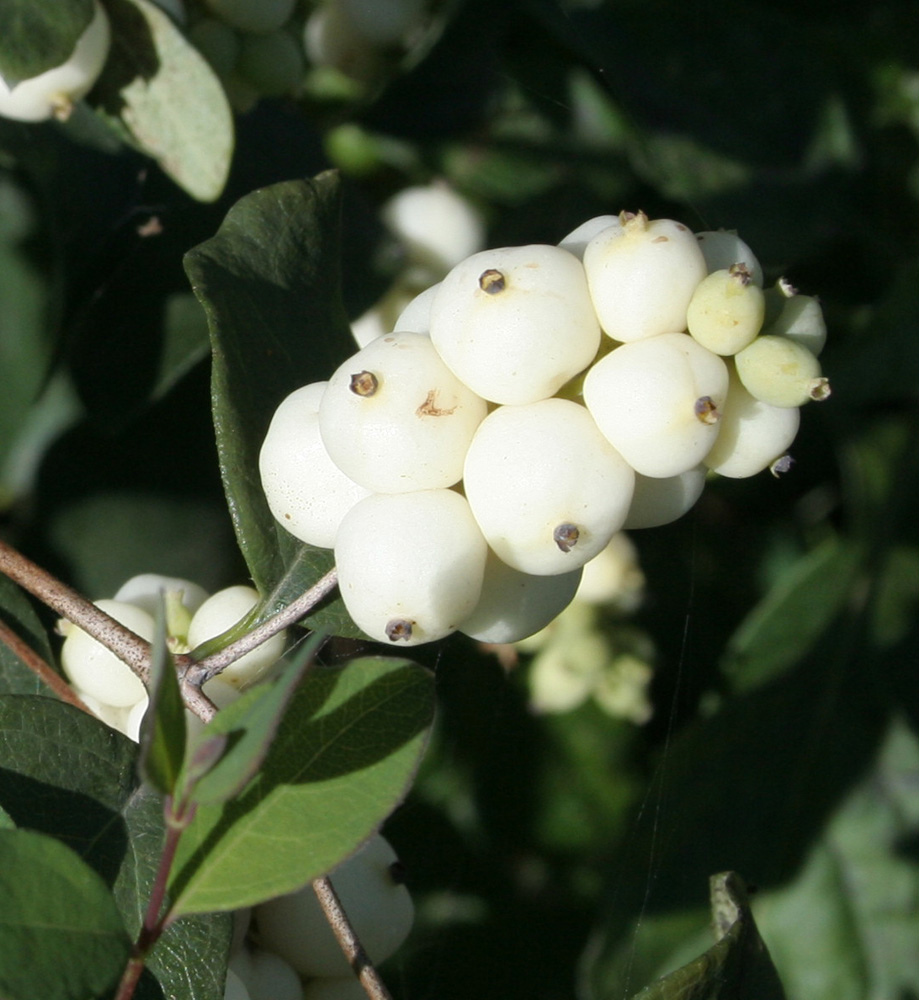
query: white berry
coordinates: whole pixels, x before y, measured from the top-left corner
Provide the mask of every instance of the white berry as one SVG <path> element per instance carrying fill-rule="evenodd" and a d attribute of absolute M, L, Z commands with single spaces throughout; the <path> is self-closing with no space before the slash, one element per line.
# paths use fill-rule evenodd
<path fill-rule="evenodd" d="M 454 375 L 442 361 L 427 335 L 396 332 L 374 340 L 337 369 L 329 381 L 319 409 L 319 432 L 331 458 L 348 477 L 373 492 L 403 492 L 448 487 L 460 480 L 466 450 L 476 428 L 487 412 L 486 403 Z"/>
<path fill-rule="evenodd" d="M 750 273 L 752 282 L 761 288 L 763 284 L 763 269 L 750 247 L 734 231 L 721 229 L 714 231 L 704 231 L 696 233 L 696 237 L 705 259 L 709 273 L 722 269 L 726 269 L 738 262 L 744 264 Z"/>
<path fill-rule="evenodd" d="M 475 517 L 491 547 L 502 560 L 524 573 L 543 575 L 571 572 L 599 552 L 621 526 L 630 502 L 635 478 L 632 470 L 603 436 L 583 406 L 568 400 L 554 398 L 520 406 L 507 406 L 496 409 L 484 420 L 470 446 L 464 473 L 464 489 Z"/>
<path fill-rule="evenodd" d="M 378 965 L 396 951 L 406 938 L 413 924 L 414 910 L 410 895 L 398 876 L 398 858 L 389 843 L 376 833 L 359 852 L 346 860 L 330 873 L 329 878 L 358 937 L 373 962 Z M 261 946 L 277 954 L 304 976 L 345 977 L 350 974 L 349 966 L 310 885 L 298 891 L 272 899 L 255 909 L 255 919 Z"/>
<path fill-rule="evenodd" d="M 815 355 L 800 343 L 784 337 L 763 334 L 735 356 L 737 374 L 748 392 L 757 399 L 777 407 L 797 407 L 809 401 L 826 399 L 830 394 L 829 382 L 821 373 L 820 363 Z"/>
<path fill-rule="evenodd" d="M 707 468 L 700 464 L 681 473 L 667 477 L 653 477 L 636 474 L 635 487 L 631 504 L 624 525 L 625 529 L 637 529 L 661 526 L 677 520 L 690 510 L 702 494 L 706 480 Z"/>
<path fill-rule="evenodd" d="M 65 640 L 61 652 L 61 664 L 65 673 L 75 686 L 105 704 L 117 707 L 130 707 L 140 701 L 146 693 L 144 685 L 131 669 L 112 652 L 81 629 L 72 625 L 67 627 Z M 153 641 L 155 627 L 154 620 L 150 614 L 128 603 L 106 599 L 95 602 L 98 608 L 147 641 Z"/>
<path fill-rule="evenodd" d="M 536 575 L 524 573 L 513 568 L 489 551 L 481 595 L 475 610 L 460 626 L 459 631 L 476 640 L 488 643 L 511 643 L 529 637 L 550 623 L 565 609 L 574 597 L 582 576 L 581 568 L 565 573 L 553 575 Z"/>
<path fill-rule="evenodd" d="M 301 541 L 324 548 L 332 548 L 342 516 L 358 501 L 370 492 L 346 476 L 329 456 L 321 436 L 319 426 L 319 408 L 328 382 L 317 382 L 306 385 L 287 396 L 274 413 L 259 455 L 259 469 L 262 486 L 271 512 L 284 528 Z"/>
<path fill-rule="evenodd" d="M 593 360 L 600 342 L 600 329 L 589 298 L 583 267 L 574 255 L 560 248 L 543 244 L 482 251 L 461 262 L 443 279 L 431 309 L 431 339 L 450 369 L 483 398 L 499 403 L 522 404 L 549 397 Z"/>
<path fill-rule="evenodd" d="M 375 640 L 408 646 L 433 641 L 450 634 L 471 614 L 479 598 L 483 580 L 487 546 L 464 497 L 450 490 L 442 489 L 396 494 L 376 494 L 361 501 L 346 515 L 340 527 L 335 550 L 341 596 L 354 622 Z"/>
<path fill-rule="evenodd" d="M 728 374 L 724 361 L 684 333 L 673 333 L 623 344 L 594 365 L 585 378 L 583 393 L 585 402 L 601 431 L 636 471 L 647 476 L 668 477 L 680 474 L 699 464 L 711 448 L 717 436 L 719 411 L 727 392 Z"/>
<path fill-rule="evenodd" d="M 696 286 L 707 274 L 706 262 L 695 236 L 684 224 L 668 219 L 649 220 L 644 213 L 621 213 L 621 224 L 610 226 L 592 239 L 584 251 L 584 265 L 594 306 L 602 328 L 613 340 L 627 342 L 685 330 L 687 308 Z"/>
<path fill-rule="evenodd" d="M 761 330 L 764 316 L 764 299 L 762 289 L 753 282 L 745 264 L 733 264 L 728 268 L 715 271 L 702 280 L 696 288 L 687 310 L 687 325 L 689 334 L 704 347 L 721 356 L 733 355 L 749 345 Z"/>
<path fill-rule="evenodd" d="M 732 370 L 729 392 L 723 407 L 721 427 L 717 441 L 705 459 L 705 464 L 715 472 L 725 477 L 740 478 L 751 476 L 769 467 L 775 459 L 785 454 L 796 436 L 800 421 L 799 407 L 779 407 L 757 400 L 746 389 Z"/>
<path fill-rule="evenodd" d="M 258 592 L 253 587 L 238 585 L 218 591 L 202 604 L 193 617 L 189 626 L 188 639 L 190 647 L 194 648 L 205 642 L 218 636 L 243 620 L 247 614 L 255 608 L 259 600 Z M 283 632 L 272 637 L 255 649 L 245 654 L 222 671 L 221 678 L 226 683 L 241 687 L 253 682 L 273 665 L 283 654 L 285 646 L 285 635 Z"/>

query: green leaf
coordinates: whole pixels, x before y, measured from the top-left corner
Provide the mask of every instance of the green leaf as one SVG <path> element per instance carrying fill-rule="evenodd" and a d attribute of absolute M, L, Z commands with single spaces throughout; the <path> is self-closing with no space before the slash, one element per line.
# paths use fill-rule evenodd
<path fill-rule="evenodd" d="M 143 918 L 164 841 L 163 801 L 144 786 L 137 788 L 137 745 L 92 717 L 54 699 L 11 695 L 0 698 L 0 804 L 17 825 L 48 834 L 70 845 L 112 888 L 130 937 L 135 937 Z M 223 979 L 229 936 L 229 922 L 224 915 L 189 918 L 171 926 L 154 950 L 149 966 L 159 980 L 163 993 L 189 1000 L 223 1000 Z M 149 996 L 161 996 L 157 986 Z"/>
<path fill-rule="evenodd" d="M 339 183 L 336 174 L 326 172 L 313 179 L 276 184 L 246 196 L 231 209 L 216 236 L 188 252 L 184 263 L 193 288 L 207 314 L 213 350 L 212 401 L 221 473 L 239 544 L 254 583 L 264 599 L 263 618 L 286 605 L 332 567 L 331 553 L 298 542 L 275 521 L 266 503 L 258 475 L 258 454 L 274 410 L 289 393 L 310 382 L 327 379 L 337 365 L 355 350 L 340 300 Z M 310 616 L 310 625 L 339 634 L 359 635 L 337 599 L 325 612 Z"/>
<path fill-rule="evenodd" d="M 156 977 L 165 996 L 193 1000 L 223 1000 L 226 962 L 232 931 L 232 917 L 228 914 L 210 914 L 186 917 L 169 925 L 148 959 L 147 967 Z M 128 836 L 127 846 L 113 891 L 131 936 L 135 938 L 141 927 L 149 897 L 156 876 L 165 832 L 162 798 L 145 786 L 140 786 L 121 808 Z"/>
<path fill-rule="evenodd" d="M 112 54 L 94 92 L 106 114 L 116 116 L 142 151 L 156 160 L 163 171 L 192 197 L 207 202 L 217 199 L 225 187 L 234 147 L 233 117 L 224 90 L 208 64 L 166 13 L 149 0 L 109 0 L 107 7 L 111 16 L 113 39 Z"/>
<path fill-rule="evenodd" d="M 190 799 L 200 805 L 212 805 L 226 801 L 238 794 L 253 777 L 263 761 L 295 689 L 325 638 L 322 634 L 314 634 L 297 654 L 271 682 L 260 684 L 218 713 L 201 735 L 202 742 L 216 734 L 225 734 L 227 749 L 203 777 L 196 781 Z"/>
<path fill-rule="evenodd" d="M 33 77 L 67 61 L 74 49 L 78 40 L 93 18 L 94 12 L 93 0 L 57 0 L 53 3 L 37 3 L 33 0 L 4 0 L 0 7 L 0 76 L 10 85 Z"/>
<path fill-rule="evenodd" d="M 20 588 L 7 577 L 0 573 L 0 619 L 47 662 L 52 664 L 53 658 L 46 632 L 29 601 Z M 49 693 L 37 677 L 5 643 L 0 642 L 0 694 L 28 694 Z"/>
<path fill-rule="evenodd" d="M 177 914 L 236 909 L 293 890 L 333 868 L 375 830 L 407 792 L 423 752 L 433 711 L 433 677 L 427 670 L 406 660 L 364 657 L 341 667 L 317 667 L 309 672 L 296 693 L 258 775 L 238 798 L 221 806 L 202 806 L 180 841 L 171 889 Z"/>
<path fill-rule="evenodd" d="M 151 683 L 149 691 L 150 700 L 141 725 L 139 766 L 143 778 L 164 795 L 173 795 L 184 762 L 187 737 L 185 711 L 174 660 L 167 647 L 166 618 L 165 603 L 162 594 L 159 599 L 151 661 Z"/>
<path fill-rule="evenodd" d="M 804 656 L 842 609 L 850 593 L 860 562 L 859 552 L 851 545 L 834 536 L 800 558 L 796 564 L 781 575 L 776 584 L 747 616 L 729 641 L 721 668 L 733 683 L 735 690 L 746 690 L 766 681 L 787 669 Z"/>
<path fill-rule="evenodd" d="M 15 828 L 15 824 L 7 812 L 0 806 L 0 829 L 11 829 Z"/>
<path fill-rule="evenodd" d="M 713 923 L 718 940 L 705 954 L 636 994 L 634 1000 L 784 1000 L 785 995 L 767 949 L 760 936 L 751 912 L 742 880 L 733 871 L 712 876 L 710 883 Z"/>
<path fill-rule="evenodd" d="M 73 851 L 53 837 L 31 831 L 0 829 L 0 994 L 7 1000 L 83 1000 L 87 995 L 96 996 L 116 983 L 130 953 L 131 944 L 111 893 L 102 878 Z"/>
<path fill-rule="evenodd" d="M 919 772 L 919 740 L 901 720 L 894 719 L 872 765 L 835 812 L 791 883 L 756 897 L 753 909 L 790 997 L 800 1000 L 862 1000 L 866 997 L 892 998 L 919 995 L 919 965 L 916 960 L 916 900 L 919 895 L 919 804 L 915 792 L 916 776 Z"/>

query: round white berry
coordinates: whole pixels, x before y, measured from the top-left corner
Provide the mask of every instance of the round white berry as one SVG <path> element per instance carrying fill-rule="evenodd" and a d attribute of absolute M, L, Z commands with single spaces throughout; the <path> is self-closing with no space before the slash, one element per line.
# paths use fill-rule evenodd
<path fill-rule="evenodd" d="M 500 403 L 524 404 L 549 397 L 593 360 L 600 342 L 600 329 L 589 298 L 583 267 L 575 256 L 555 246 L 532 245 L 483 251 L 464 260 L 443 279 L 431 309 L 431 339 L 450 369 L 483 398 Z"/>
<path fill-rule="evenodd" d="M 703 231 L 695 234 L 705 259 L 709 273 L 723 269 L 727 269 L 736 263 L 743 263 L 750 273 L 752 282 L 761 288 L 763 284 L 763 271 L 759 262 L 748 245 L 737 235 L 736 231 L 720 229 L 715 231 Z"/>
<path fill-rule="evenodd" d="M 524 573 L 511 567 L 489 550 L 481 595 L 474 611 L 460 626 L 459 631 L 476 640 L 488 643 L 506 643 L 515 642 L 532 635 L 547 625 L 559 615 L 572 600 L 579 585 L 582 573 L 580 568 L 565 573 L 553 575 L 536 575 Z"/>
<path fill-rule="evenodd" d="M 668 219 L 649 220 L 643 212 L 620 214 L 621 224 L 610 226 L 592 239 L 584 251 L 584 265 L 594 306 L 603 330 L 615 341 L 629 342 L 686 329 L 686 311 L 695 288 L 707 273 L 705 259 L 694 234 L 684 224 Z"/>
<path fill-rule="evenodd" d="M 587 246 L 593 238 L 612 227 L 621 227 L 620 217 L 613 215 L 603 215 L 589 219 L 574 229 L 560 241 L 558 245 L 572 253 L 582 260 Z"/>
<path fill-rule="evenodd" d="M 706 482 L 707 468 L 700 464 L 677 475 L 661 478 L 636 474 L 635 488 L 632 501 L 624 525 L 625 529 L 638 529 L 662 526 L 677 520 L 690 510 L 702 494 Z"/>
<path fill-rule="evenodd" d="M 749 393 L 756 398 L 777 407 L 797 407 L 809 401 L 826 399 L 830 394 L 829 382 L 821 373 L 820 363 L 814 354 L 802 344 L 785 337 L 762 334 L 734 357 L 737 374 Z"/>
<path fill-rule="evenodd" d="M 684 333 L 661 335 L 621 345 L 594 365 L 586 376 L 583 390 L 585 402 L 601 431 L 636 471 L 646 476 L 663 477 L 675 476 L 699 464 L 713 445 L 718 432 L 718 416 L 728 388 L 728 372 L 724 361 Z"/>
<path fill-rule="evenodd" d="M 571 572 L 598 553 L 621 526 L 630 502 L 635 478 L 632 470 L 603 436 L 583 406 L 568 400 L 553 398 L 525 405 L 499 407 L 484 420 L 470 445 L 464 472 L 464 488 L 475 518 L 492 548 L 501 559 L 524 573 L 543 575 Z"/>
<path fill-rule="evenodd" d="M 20 121 L 35 122 L 55 117 L 66 120 L 74 104 L 89 92 L 103 69 L 110 47 L 110 24 L 104 8 L 97 0 L 94 6 L 94 16 L 81 36 L 67 61 L 32 78 L 18 82 L 11 87 L 0 77 L 0 116 Z"/>
<path fill-rule="evenodd" d="M 409 263 L 425 269 L 435 276 L 442 276 L 467 257 L 481 249 L 484 243 L 484 226 L 480 215 L 467 200 L 443 182 L 435 182 L 429 185 L 409 187 L 401 190 L 382 206 L 381 215 L 384 222 L 405 247 Z M 397 324 L 396 329 L 413 331 L 414 327 Z"/>
<path fill-rule="evenodd" d="M 373 492 L 403 492 L 448 487 L 460 480 L 466 450 L 475 430 L 487 412 L 486 402 L 460 381 L 444 364 L 427 335 L 398 332 L 376 339 L 339 367 L 330 379 L 319 408 L 319 428 L 330 457 L 348 477 Z"/>
<path fill-rule="evenodd" d="M 412 298 L 406 305 L 395 321 L 393 329 L 408 331 L 426 334 L 430 334 L 432 304 L 440 286 L 440 282 L 432 285 Z"/>
<path fill-rule="evenodd" d="M 763 334 L 782 336 L 797 343 L 811 351 L 815 356 L 819 356 L 826 342 L 827 330 L 822 308 L 818 299 L 811 296 L 800 294 L 786 282 L 780 280 L 771 294 L 778 298 L 779 306 Z"/>
<path fill-rule="evenodd" d="M 205 601 L 192 618 L 188 631 L 188 642 L 192 649 L 209 640 L 218 636 L 243 620 L 259 602 L 258 592 L 253 587 L 238 585 L 218 591 Z M 225 683 L 243 687 L 254 681 L 266 671 L 283 655 L 286 638 L 283 632 L 272 637 L 255 649 L 245 654 L 223 670 L 220 676 Z"/>
<path fill-rule="evenodd" d="M 735 354 L 750 344 L 760 331 L 764 316 L 764 299 L 762 289 L 753 283 L 746 265 L 734 264 L 728 268 L 714 271 L 699 283 L 689 304 L 687 315 L 688 330 L 691 336 L 710 351 L 723 356 Z"/>
<path fill-rule="evenodd" d="M 228 968 L 226 976 L 224 995 L 224 1000 L 252 1000 L 252 999 L 242 980 L 232 968 Z"/>
<path fill-rule="evenodd" d="M 298 973 L 288 962 L 278 955 L 260 948 L 244 948 L 231 959 L 230 966 L 245 986 L 251 1000 L 303 1000 L 304 992 Z"/>
<path fill-rule="evenodd" d="M 398 858 L 389 843 L 376 833 L 363 848 L 332 871 L 329 878 L 358 937 L 373 962 L 378 965 L 395 952 L 407 937 L 413 923 L 414 909 L 410 895 L 401 881 Z M 255 921 L 261 946 L 280 956 L 303 976 L 318 977 L 346 977 L 351 970 L 317 900 L 312 887 L 308 885 L 299 891 L 273 899 L 255 908 Z"/>
<path fill-rule="evenodd" d="M 721 429 L 715 444 L 705 459 L 705 465 L 722 476 L 733 478 L 742 478 L 754 475 L 770 466 L 775 459 L 785 454 L 796 436 L 800 421 L 799 407 L 783 407 L 773 406 L 756 399 L 748 392 L 733 370 L 729 390 L 722 411 Z"/>
<path fill-rule="evenodd" d="M 346 476 L 329 456 L 319 431 L 319 408 L 328 382 L 316 382 L 300 388 L 285 398 L 274 413 L 259 455 L 259 470 L 263 489 L 272 514 L 293 536 L 306 543 L 327 548 L 333 547 L 342 516 L 358 501 L 370 492 Z"/>
<path fill-rule="evenodd" d="M 78 627 L 71 625 L 66 628 L 66 636 L 61 652 L 61 664 L 65 673 L 75 686 L 105 704 L 117 707 L 131 707 L 142 699 L 146 693 L 143 683 L 115 654 Z M 152 616 L 134 605 L 119 601 L 105 599 L 95 602 L 97 607 L 145 640 L 153 641 L 155 626 Z"/>
<path fill-rule="evenodd" d="M 115 600 L 131 604 L 144 610 L 152 616 L 156 614 L 161 594 L 175 594 L 189 613 L 194 613 L 208 597 L 207 591 L 199 585 L 189 580 L 150 573 L 134 576 L 122 585 L 115 594 Z"/>
<path fill-rule="evenodd" d="M 341 596 L 352 619 L 367 634 L 378 641 L 412 645 L 438 640 L 456 629 L 473 611 L 481 593 L 487 547 L 465 499 L 454 491 L 444 489 L 395 494 L 377 494 L 360 501 L 343 519 L 334 550 Z"/>

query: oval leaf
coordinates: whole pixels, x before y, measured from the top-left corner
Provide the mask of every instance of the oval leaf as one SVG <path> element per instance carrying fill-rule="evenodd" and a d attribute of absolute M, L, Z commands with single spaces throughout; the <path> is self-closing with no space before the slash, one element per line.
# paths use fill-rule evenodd
<path fill-rule="evenodd" d="M 733 871 L 712 876 L 710 883 L 713 924 L 718 940 L 705 954 L 635 994 L 633 1000 L 784 1000 L 785 994 L 766 947 L 758 932 L 750 910 L 742 880 Z"/>
<path fill-rule="evenodd" d="M 258 476 L 258 454 L 274 410 L 289 393 L 310 382 L 325 379 L 354 349 L 340 297 L 338 220 L 340 204 L 338 177 L 330 171 L 312 180 L 279 183 L 246 196 L 231 209 L 216 236 L 188 252 L 184 263 L 195 293 L 206 310 L 213 349 L 212 401 L 221 473 L 239 544 L 254 582 L 265 600 L 263 619 L 286 605 L 332 568 L 331 552 L 299 543 L 275 521 L 267 505 Z M 309 617 L 310 624 L 338 634 L 359 635 L 337 599 L 325 612 Z"/>
<path fill-rule="evenodd" d="M 238 798 L 222 806 L 202 806 L 180 841 L 171 889 L 177 914 L 236 909 L 291 891 L 328 871 L 349 854 L 377 828 L 406 793 L 422 755 L 433 713 L 433 676 L 415 663 L 398 659 L 368 658 L 355 660 L 343 667 L 320 667 L 307 674 L 285 716 L 259 774 Z"/>
<path fill-rule="evenodd" d="M 234 120 L 224 90 L 205 59 L 186 38 L 167 14 L 148 0 L 109 0 L 107 5 L 112 23 L 113 51 L 93 95 L 106 114 L 118 118 L 140 149 L 157 161 L 162 170 L 195 199 L 207 202 L 217 199 L 225 187 L 234 147 Z"/>
<path fill-rule="evenodd" d="M 26 830 L 0 830 L 0 994 L 7 1000 L 82 1000 L 87 996 L 97 996 L 116 982 L 130 953 L 131 944 L 112 895 L 99 875 L 69 848 L 53 837 Z"/>

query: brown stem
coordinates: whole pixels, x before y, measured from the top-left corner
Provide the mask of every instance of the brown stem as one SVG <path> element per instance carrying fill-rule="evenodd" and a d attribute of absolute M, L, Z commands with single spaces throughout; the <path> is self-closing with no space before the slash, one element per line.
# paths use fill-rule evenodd
<path fill-rule="evenodd" d="M 90 715 L 94 714 L 83 702 L 61 676 L 19 636 L 5 623 L 0 620 L 0 641 L 18 658 L 50 689 L 62 700 L 82 710 Z"/>
<path fill-rule="evenodd" d="M 333 567 L 315 584 L 275 615 L 220 651 L 204 658 L 188 669 L 185 678 L 192 685 L 203 684 L 239 658 L 304 617 L 337 586 L 337 570 Z"/>
<path fill-rule="evenodd" d="M 31 561 L 0 539 L 0 571 L 56 612 L 75 624 L 113 652 L 147 685 L 149 681 L 150 644 L 97 607 L 77 592 Z"/>
<path fill-rule="evenodd" d="M 329 879 L 325 877 L 313 881 L 312 886 L 328 922 L 352 969 L 358 977 L 370 1000 L 392 1000 L 392 997 L 362 946 Z"/>

